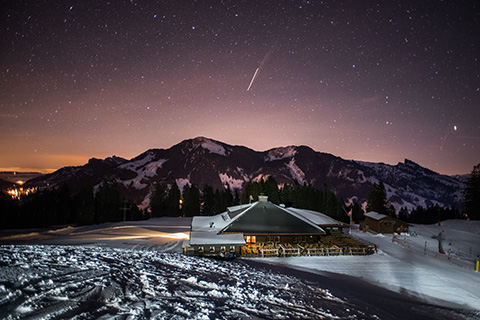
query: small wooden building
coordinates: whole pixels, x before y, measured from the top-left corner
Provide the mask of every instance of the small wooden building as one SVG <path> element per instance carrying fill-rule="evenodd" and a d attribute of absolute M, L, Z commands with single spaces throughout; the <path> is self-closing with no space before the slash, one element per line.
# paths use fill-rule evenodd
<path fill-rule="evenodd" d="M 372 211 L 371 211 L 367 213 L 366 212 L 365 217 L 364 226 L 366 230 L 376 233 L 395 233 L 408 232 L 408 227 L 409 227 L 408 223 L 402 221 L 394 217 L 392 217 Z"/>

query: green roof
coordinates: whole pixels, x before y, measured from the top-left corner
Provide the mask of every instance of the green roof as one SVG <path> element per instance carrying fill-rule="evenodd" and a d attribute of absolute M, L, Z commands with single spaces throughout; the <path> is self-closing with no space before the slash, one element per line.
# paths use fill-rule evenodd
<path fill-rule="evenodd" d="M 263 234 L 324 234 L 325 232 L 319 227 L 305 219 L 281 208 L 269 202 L 261 201 L 251 207 L 246 209 L 241 213 L 237 215 L 236 219 L 222 230 L 221 233 L 240 233 Z"/>

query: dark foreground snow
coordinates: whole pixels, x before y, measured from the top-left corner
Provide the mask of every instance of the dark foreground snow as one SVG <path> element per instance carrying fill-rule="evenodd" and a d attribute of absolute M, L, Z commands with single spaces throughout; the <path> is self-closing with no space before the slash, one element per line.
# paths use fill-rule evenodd
<path fill-rule="evenodd" d="M 0 247 L 0 318 L 11 319 L 194 319 L 477 319 L 477 312 L 444 308 L 409 299 L 403 295 L 341 276 L 334 278 L 293 271 L 284 267 L 266 266 L 251 260 L 220 261 L 186 256 L 177 253 L 90 246 L 6 245 Z"/>

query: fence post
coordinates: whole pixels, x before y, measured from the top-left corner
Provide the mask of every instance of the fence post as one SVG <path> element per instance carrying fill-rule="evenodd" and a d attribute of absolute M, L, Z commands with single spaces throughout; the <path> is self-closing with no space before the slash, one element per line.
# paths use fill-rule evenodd
<path fill-rule="evenodd" d="M 477 272 L 479 271 L 480 259 L 479 255 L 477 255 L 476 262 L 476 267 L 475 271 Z"/>
<path fill-rule="evenodd" d="M 426 255 L 427 251 L 427 241 L 425 241 L 424 251 L 424 255 Z"/>

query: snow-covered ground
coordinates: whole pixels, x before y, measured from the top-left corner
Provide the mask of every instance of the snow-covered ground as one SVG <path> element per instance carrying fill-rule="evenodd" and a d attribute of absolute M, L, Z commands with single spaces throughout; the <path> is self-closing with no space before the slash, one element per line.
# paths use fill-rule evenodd
<path fill-rule="evenodd" d="M 470 309 L 480 310 L 480 272 L 475 272 L 476 257 L 480 254 L 480 221 L 466 221 L 452 220 L 443 222 L 441 226 L 436 225 L 413 225 L 409 234 L 396 235 L 394 239 L 392 235 L 363 233 L 354 225 L 352 229 L 352 236 L 356 237 L 377 245 L 378 253 L 373 255 L 365 256 L 307 257 L 275 258 L 264 258 L 265 262 L 277 265 L 282 265 L 301 270 L 313 272 L 330 272 L 358 277 L 367 281 L 400 293 L 408 292 L 409 296 L 414 296 L 438 305 L 449 306 L 459 306 Z M 438 253 L 438 240 L 431 238 L 441 232 L 445 238 L 443 244 L 444 254 Z"/>
<path fill-rule="evenodd" d="M 442 225 L 414 226 L 411 230 L 415 235 L 399 235 L 392 243 L 392 236 L 365 234 L 354 228 L 352 235 L 376 244 L 380 252 L 369 256 L 310 257 L 238 259 L 231 261 L 221 261 L 181 255 L 181 239 L 189 232 L 190 218 L 163 218 L 146 221 L 104 224 L 77 228 L 70 227 L 50 230 L 0 231 L 0 318 L 13 319 L 33 318 L 52 319 L 60 318 L 81 319 L 101 318 L 128 319 L 144 318 L 171 319 L 395 319 L 480 319 L 480 273 L 474 272 L 474 259 L 480 252 L 480 222 L 468 221 L 446 221 Z M 444 230 L 444 250 L 451 255 L 437 254 L 438 242 L 430 237 Z"/>

